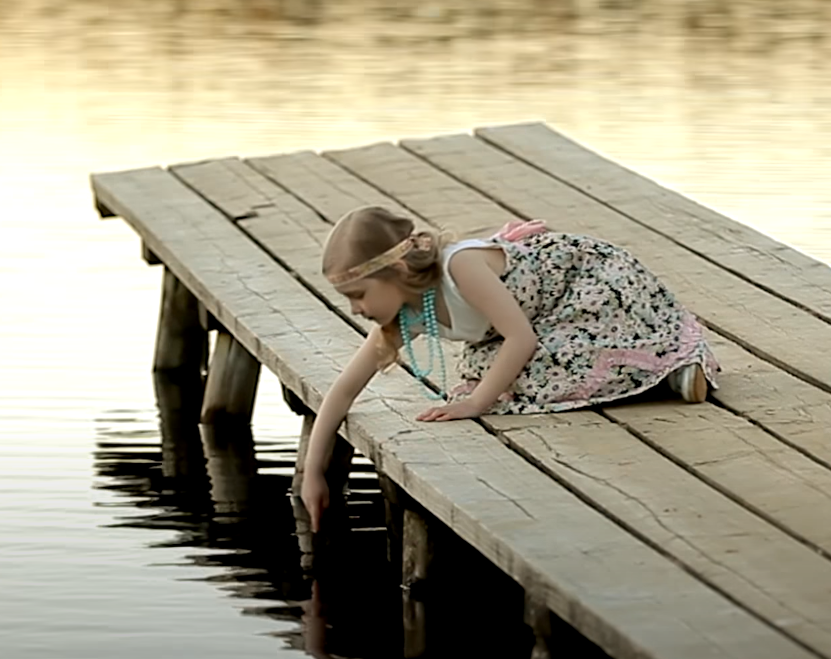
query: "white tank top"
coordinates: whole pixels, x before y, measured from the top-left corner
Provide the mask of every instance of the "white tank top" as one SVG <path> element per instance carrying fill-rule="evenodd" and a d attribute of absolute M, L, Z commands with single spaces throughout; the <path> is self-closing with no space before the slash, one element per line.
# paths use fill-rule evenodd
<path fill-rule="evenodd" d="M 439 324 L 439 333 L 441 337 L 453 340 L 461 340 L 471 342 L 480 342 L 491 327 L 490 321 L 465 301 L 450 273 L 449 264 L 452 257 L 457 253 L 465 249 L 478 248 L 502 249 L 497 245 L 484 239 L 468 239 L 445 246 L 442 256 L 442 293 L 450 317 L 451 327 Z"/>

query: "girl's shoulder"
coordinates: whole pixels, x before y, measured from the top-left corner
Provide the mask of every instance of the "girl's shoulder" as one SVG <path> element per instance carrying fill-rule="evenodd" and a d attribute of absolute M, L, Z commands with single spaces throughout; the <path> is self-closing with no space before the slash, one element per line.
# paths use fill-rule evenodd
<path fill-rule="evenodd" d="M 445 245 L 442 250 L 442 265 L 446 267 L 453 256 L 459 252 L 467 249 L 484 248 L 491 248 L 499 246 L 493 238 L 470 238 L 451 242 Z"/>

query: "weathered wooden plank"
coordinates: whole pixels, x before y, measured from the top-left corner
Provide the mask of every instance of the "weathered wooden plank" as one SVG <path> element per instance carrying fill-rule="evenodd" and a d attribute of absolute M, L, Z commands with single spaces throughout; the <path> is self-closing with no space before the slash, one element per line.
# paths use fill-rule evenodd
<path fill-rule="evenodd" d="M 171 170 L 178 178 L 218 208 L 273 256 L 304 280 L 322 289 L 330 286 L 321 272 L 321 250 L 332 225 L 321 218 L 314 211 L 273 182 L 236 158 L 218 160 L 172 166 Z M 343 297 L 336 299 L 336 307 L 349 315 L 349 306 Z M 291 244 L 292 250 L 279 249 L 287 244 Z M 369 326 L 361 319 L 356 317 L 355 322 Z"/>
<path fill-rule="evenodd" d="M 321 208 L 334 211 L 326 218 L 287 192 L 272 180 L 237 159 L 231 158 L 172 167 L 173 174 L 232 219 L 237 218 L 237 225 L 275 258 L 303 281 L 321 293 L 326 292 L 326 301 L 352 324 L 367 332 L 373 322 L 352 314 L 346 297 L 337 294 L 321 272 L 322 249 L 333 222 L 338 219 L 337 209 L 350 209 L 362 204 L 379 203 L 378 193 L 356 185 L 354 177 L 332 176 L 331 169 L 339 169 L 324 161 L 323 168 L 337 184 L 353 191 L 344 199 L 338 197 L 339 187 L 327 189 Z M 306 171 L 315 169 L 320 157 L 301 154 L 295 169 L 293 156 L 280 157 L 272 167 L 277 171 Z M 414 354 L 419 364 L 424 364 L 430 350 L 422 339 L 414 341 Z M 458 352 L 458 345 L 443 341 L 447 355 L 452 356 Z M 318 186 L 326 188 L 323 178 L 319 176 Z M 386 207 L 393 207 L 395 202 L 387 198 Z M 269 160 L 261 165 L 264 170 L 269 170 Z M 317 199 L 313 191 L 306 192 Z M 428 226 L 421 221 L 418 226 Z M 406 362 L 406 355 L 400 358 Z"/>
<path fill-rule="evenodd" d="M 311 152 L 298 152 L 289 154 L 247 159 L 246 163 L 272 181 L 287 189 L 299 199 L 308 204 L 309 197 L 315 198 L 315 210 L 330 223 L 334 223 L 339 217 L 349 210 L 364 205 L 385 205 L 390 211 L 418 222 L 419 218 L 407 209 L 376 190 Z"/>
<path fill-rule="evenodd" d="M 386 199 L 395 200 L 433 225 L 460 232 L 465 236 L 487 236 L 503 225 L 519 218 L 514 214 L 499 206 L 485 196 L 428 165 L 421 159 L 389 143 L 378 143 L 372 145 L 344 150 L 325 151 L 321 155 L 384 194 Z"/>
<path fill-rule="evenodd" d="M 476 136 L 524 161 L 593 198 L 612 207 L 641 224 L 689 249 L 728 270 L 831 321 L 831 268 L 747 226 L 730 219 L 609 160 L 569 139 L 542 123 L 481 128 L 475 131 Z"/>
<path fill-rule="evenodd" d="M 716 334 L 710 337 L 724 370 L 721 378 L 722 388 L 712 394 L 715 400 L 732 410 L 751 419 L 786 442 L 824 464 L 831 466 L 831 443 L 827 442 L 828 428 L 831 424 L 831 395 L 762 360 L 734 343 Z M 432 166 L 420 158 L 388 142 L 359 148 L 325 152 L 325 156 L 430 220 L 451 228 L 458 225 L 476 228 L 484 217 L 492 226 L 485 233 L 517 217 L 483 195 Z M 428 194 L 434 190 L 442 191 L 440 195 Z"/>
<path fill-rule="evenodd" d="M 411 420 L 422 403 L 411 379 L 398 370 L 372 384 L 350 413 L 342 430 L 350 441 L 429 510 L 520 583 L 537 584 L 549 606 L 615 657 L 810 657 L 812 653 L 790 641 L 644 545 L 551 480 L 471 422 L 425 426 Z M 162 260 L 251 353 L 263 362 L 313 409 L 359 343 L 358 333 L 331 321 L 331 312 L 261 250 L 247 240 L 224 217 L 161 169 L 94 176 L 93 184 L 98 197 L 133 226 Z"/>
<path fill-rule="evenodd" d="M 775 523 L 829 557 L 831 553 L 831 527 L 828 523 L 831 506 L 831 471 L 779 442 L 775 438 L 727 411 L 712 407 L 704 413 L 689 406 L 670 403 L 650 404 L 608 407 L 604 411 L 608 417 L 634 431 L 652 446 L 674 459 L 688 470 Z"/>
<path fill-rule="evenodd" d="M 727 339 L 715 335 L 713 343 L 725 369 L 721 388 L 712 395 L 726 407 L 748 418 L 794 449 L 781 452 L 782 447 L 748 422 L 724 424 L 725 413 L 711 405 L 698 406 L 693 410 L 683 408 L 698 419 L 699 429 L 704 423 L 714 441 L 726 454 L 740 452 L 746 448 L 743 432 L 754 438 L 758 471 L 753 473 L 758 485 L 747 479 L 746 464 L 727 465 L 715 473 L 696 470 L 723 490 L 734 494 L 750 507 L 773 517 L 798 536 L 827 551 L 831 551 L 831 537 L 825 531 L 823 493 L 831 492 L 830 472 L 818 465 L 831 466 L 831 446 L 827 440 L 828 424 L 831 419 L 831 395 L 790 375 L 753 355 Z M 415 212 L 443 217 L 441 204 L 412 192 L 409 180 L 412 176 L 426 187 L 441 189 L 457 200 L 484 199 L 481 194 L 444 174 L 421 159 L 390 144 L 327 153 L 327 157 L 347 168 L 387 193 L 399 197 Z M 785 481 L 789 483 L 789 499 L 799 498 L 819 504 L 807 520 L 800 512 L 761 497 L 765 486 L 773 491 Z M 681 444 L 687 450 L 674 457 L 691 469 L 695 468 L 697 443 Z M 675 424 L 662 428 L 671 440 L 682 427 L 683 417 L 675 417 Z M 627 416 L 624 407 L 619 419 L 639 431 L 639 420 Z M 459 216 L 456 222 L 474 224 L 477 220 Z M 663 444 L 671 454 L 675 444 Z M 655 427 L 645 425 L 644 429 L 654 433 Z M 778 468 L 762 468 L 766 463 Z"/>
<path fill-rule="evenodd" d="M 831 426 L 831 395 L 762 360 L 729 340 L 711 333 L 711 344 L 724 370 L 720 377 L 721 388 L 711 394 L 712 398 L 729 410 L 751 420 L 772 435 L 831 470 L 831 444 L 828 440 L 828 430 Z"/>
<path fill-rule="evenodd" d="M 519 417 L 487 417 L 488 424 L 502 433 L 507 443 L 554 477 L 590 498 L 627 526 L 730 595 L 825 654 L 831 654 L 831 562 L 718 493 L 688 471 L 679 468 L 643 443 L 634 440 L 621 426 L 590 412 L 576 412 L 568 414 Z M 691 407 L 665 404 L 621 407 L 609 410 L 611 416 L 633 414 L 664 420 Z M 717 437 L 704 433 L 691 437 L 684 426 L 677 431 L 678 444 L 698 441 L 717 444 Z M 793 473 L 787 472 L 782 489 L 770 492 L 768 498 L 777 505 L 793 505 L 786 493 L 782 500 L 777 499 Z M 760 470 L 753 463 L 744 472 L 751 480 Z M 828 509 L 827 496 L 821 506 Z M 705 472 L 709 463 L 700 463 Z"/>
<path fill-rule="evenodd" d="M 824 550 L 831 551 L 831 537 L 823 520 L 831 490 L 831 472 L 783 445 L 752 424 L 710 405 L 691 407 L 672 403 L 661 410 L 667 426 L 654 428 L 648 413 L 635 419 L 626 407 L 612 408 L 607 412 L 641 432 L 656 447 L 670 453 L 677 449 L 677 458 L 689 471 L 685 472 L 648 447 L 629 436 L 629 442 L 636 445 L 643 463 L 669 483 L 680 480 L 693 483 L 689 501 L 714 500 L 719 521 L 733 510 L 738 521 L 725 525 L 725 537 L 730 541 L 735 525 L 744 528 L 750 523 L 755 533 L 744 533 L 743 553 L 733 555 L 733 564 L 721 574 L 712 572 L 712 565 L 721 562 L 720 548 L 726 541 L 719 532 L 713 531 L 714 545 L 680 557 L 665 543 L 662 535 L 654 539 L 657 544 L 695 570 L 700 568 L 719 587 L 742 601 L 749 601 L 756 611 L 772 620 L 783 619 L 785 606 L 796 608 L 801 614 L 793 616 L 798 633 L 821 646 L 830 640 L 811 621 L 816 618 L 816 591 L 800 592 L 802 572 L 792 573 L 795 564 L 830 575 L 831 563 L 720 495 L 692 474 L 698 475 L 741 501 L 748 507 L 774 519 L 791 534 Z M 695 442 L 685 447 L 683 429 L 691 409 L 698 421 L 690 427 L 710 438 L 709 443 L 726 455 L 742 452 L 750 441 L 757 447 L 751 459 L 730 468 L 717 470 L 700 463 Z M 308 189 L 305 194 L 306 203 L 317 210 L 320 194 L 320 209 L 338 217 L 356 202 L 354 195 L 342 200 L 343 207 L 332 201 L 337 192 L 318 181 L 317 192 Z M 755 593 L 770 587 L 763 579 L 769 570 L 778 592 L 792 590 L 795 602 L 782 605 L 777 599 L 754 598 Z M 761 541 L 768 542 L 768 550 L 751 569 L 744 570 L 745 553 L 755 551 Z M 277 254 L 288 260 L 294 249 L 290 231 L 281 238 Z M 223 197 L 216 189 L 200 184 L 198 189 L 220 208 L 225 207 Z M 398 191 L 397 180 L 409 180 L 409 175 L 421 161 L 417 161 L 412 168 L 399 168 L 395 180 L 385 179 L 386 185 Z M 429 197 L 423 199 L 433 212 L 442 217 L 442 207 Z M 786 489 L 785 506 L 766 493 Z M 424 212 L 417 198 L 409 198 L 404 202 L 416 212 Z M 797 514 L 791 512 L 791 502 L 801 500 L 809 503 Z M 664 494 L 658 490 L 647 503 L 658 508 Z M 778 563 L 784 555 L 793 559 L 784 568 L 783 575 Z M 382 171 L 390 172 L 391 158 L 382 159 Z M 291 172 L 291 157 L 282 157 L 283 165 Z M 431 182 L 422 172 L 417 178 L 423 184 Z M 592 413 L 587 413 L 606 426 L 609 422 Z M 327 287 L 321 291 L 327 298 L 330 294 Z M 569 482 L 580 491 L 581 483 Z M 770 466 L 775 459 L 780 462 L 775 468 Z M 347 180 L 340 174 L 339 185 Z M 305 252 L 318 260 L 320 255 Z M 378 179 L 367 177 L 378 185 Z M 267 186 L 260 180 L 258 187 Z M 831 585 L 829 581 L 819 589 Z"/>
<path fill-rule="evenodd" d="M 382 205 L 395 213 L 413 220 L 417 229 L 436 228 L 396 200 L 362 181 L 340 167 L 311 152 L 303 152 L 290 154 L 249 159 L 245 162 L 269 179 L 290 191 L 332 224 L 349 210 L 366 205 Z"/>
<path fill-rule="evenodd" d="M 628 249 L 675 291 L 679 298 L 712 328 L 766 360 L 831 393 L 831 360 L 817 359 L 816 346 L 831 344 L 831 326 L 807 312 L 766 292 L 626 217 L 513 157 L 470 136 L 454 135 L 434 139 L 402 141 L 402 146 L 489 196 L 514 212 L 526 218 L 547 218 L 551 227 L 557 230 L 595 235 Z"/>

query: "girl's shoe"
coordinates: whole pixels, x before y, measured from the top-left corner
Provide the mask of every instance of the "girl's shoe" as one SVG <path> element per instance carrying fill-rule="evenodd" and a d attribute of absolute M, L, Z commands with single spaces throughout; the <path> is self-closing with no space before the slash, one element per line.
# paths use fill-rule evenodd
<path fill-rule="evenodd" d="M 702 368 L 699 364 L 689 364 L 674 371 L 667 378 L 670 388 L 681 396 L 687 403 L 703 403 L 706 399 L 708 391 L 708 384 Z"/>

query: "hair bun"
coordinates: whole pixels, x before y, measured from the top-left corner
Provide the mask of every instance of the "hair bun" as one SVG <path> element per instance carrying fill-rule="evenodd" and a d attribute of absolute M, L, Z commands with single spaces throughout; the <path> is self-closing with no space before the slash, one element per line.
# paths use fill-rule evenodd
<path fill-rule="evenodd" d="M 428 251 L 432 249 L 435 243 L 434 236 L 428 232 L 422 231 L 412 235 L 411 239 L 415 248 L 420 251 Z"/>

